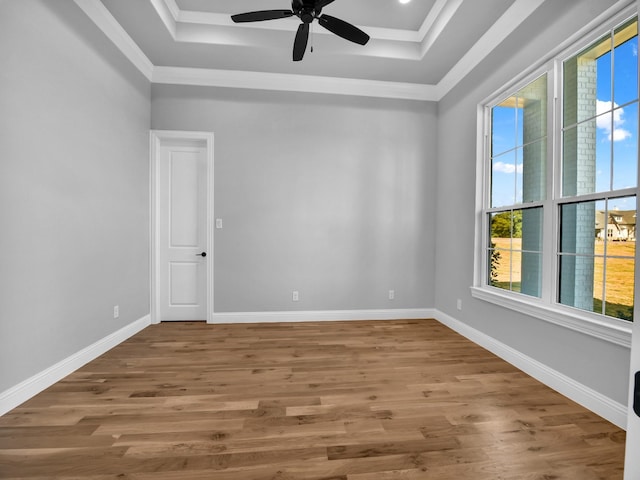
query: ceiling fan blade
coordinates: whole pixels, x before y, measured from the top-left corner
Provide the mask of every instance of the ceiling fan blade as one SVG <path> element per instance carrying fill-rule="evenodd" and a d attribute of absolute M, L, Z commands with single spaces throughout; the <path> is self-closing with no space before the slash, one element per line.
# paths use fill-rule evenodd
<path fill-rule="evenodd" d="M 290 10 L 267 10 L 261 11 L 250 12 L 233 15 L 231 17 L 232 21 L 236 23 L 254 22 L 261 21 L 272 20 L 290 17 L 294 15 L 294 12 Z"/>
<path fill-rule="evenodd" d="M 301 61 L 304 56 L 306 49 L 308 41 L 309 35 L 309 23 L 302 23 L 299 27 L 296 35 L 294 44 L 293 53 L 293 61 Z"/>
<path fill-rule="evenodd" d="M 317 8 L 323 8 L 331 3 L 332 3 L 336 0 L 317 0 L 315 6 Z"/>
<path fill-rule="evenodd" d="M 335 34 L 347 40 L 361 45 L 365 45 L 369 41 L 370 37 L 364 32 L 358 28 L 338 18 L 324 14 L 318 18 L 320 25 Z"/>

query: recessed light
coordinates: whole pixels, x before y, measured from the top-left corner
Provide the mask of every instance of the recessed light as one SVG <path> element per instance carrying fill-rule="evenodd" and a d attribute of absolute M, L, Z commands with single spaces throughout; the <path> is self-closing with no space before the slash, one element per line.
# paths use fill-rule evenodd
<path fill-rule="evenodd" d="M 402 4 L 406 4 L 410 2 L 412 0 L 400 0 L 398 1 Z"/>

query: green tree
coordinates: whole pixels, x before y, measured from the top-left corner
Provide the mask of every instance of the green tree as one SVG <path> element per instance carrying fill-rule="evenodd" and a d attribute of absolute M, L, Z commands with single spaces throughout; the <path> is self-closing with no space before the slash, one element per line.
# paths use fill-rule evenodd
<path fill-rule="evenodd" d="M 491 245 L 492 253 L 491 251 L 490 266 L 490 286 L 497 286 L 498 282 L 497 283 L 498 271 L 498 266 L 500 261 L 501 255 L 499 251 L 495 249 L 496 244 L 492 242 Z"/>
<path fill-rule="evenodd" d="M 516 210 L 514 211 L 508 211 L 497 214 L 492 217 L 492 223 L 491 227 L 492 237 L 503 238 L 522 238 L 522 210 Z"/>

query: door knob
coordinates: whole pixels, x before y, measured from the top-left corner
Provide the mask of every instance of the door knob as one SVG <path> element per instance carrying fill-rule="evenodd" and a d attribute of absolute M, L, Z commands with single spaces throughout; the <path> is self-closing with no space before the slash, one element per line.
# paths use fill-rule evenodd
<path fill-rule="evenodd" d="M 206 252 L 203 252 L 199 254 L 196 254 L 196 256 L 200 256 L 205 257 L 207 256 Z"/>

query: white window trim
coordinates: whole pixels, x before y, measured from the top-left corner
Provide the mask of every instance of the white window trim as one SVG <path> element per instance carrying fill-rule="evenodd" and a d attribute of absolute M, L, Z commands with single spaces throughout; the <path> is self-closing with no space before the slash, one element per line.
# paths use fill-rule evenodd
<path fill-rule="evenodd" d="M 515 294 L 492 287 L 479 287 L 473 286 L 470 294 L 475 298 L 557 325 L 615 344 L 628 348 L 631 346 L 631 335 L 632 323 L 608 317 L 597 318 L 598 316 L 585 311 L 568 307 L 564 308 L 560 305 L 548 305 L 538 298 Z"/>
<path fill-rule="evenodd" d="M 476 209 L 474 250 L 475 254 L 474 281 L 471 291 L 472 297 L 557 325 L 627 348 L 631 347 L 632 322 L 605 316 L 558 304 L 553 298 L 557 287 L 554 238 L 557 238 L 557 191 L 559 179 L 557 175 L 553 183 L 553 169 L 547 169 L 547 199 L 543 202 L 543 208 L 549 212 L 544 214 L 543 235 L 543 251 L 553 253 L 543 255 L 543 275 L 541 299 L 489 286 L 485 259 L 488 246 L 486 232 L 488 227 L 484 208 L 488 203 L 487 179 L 490 174 L 487 158 L 489 136 L 487 106 L 496 104 L 502 98 L 520 89 L 544 73 L 549 74 L 549 106 L 552 137 L 548 138 L 548 154 L 552 156 L 554 162 L 558 162 L 560 145 L 557 126 L 559 119 L 558 93 L 561 67 L 564 60 L 572 56 L 629 17 L 639 13 L 635 1 L 621 1 L 595 19 L 553 51 L 546 58 L 492 95 L 477 105 L 476 176 Z M 632 193 L 638 195 L 638 187 Z M 559 167 L 554 163 L 554 171 Z"/>

